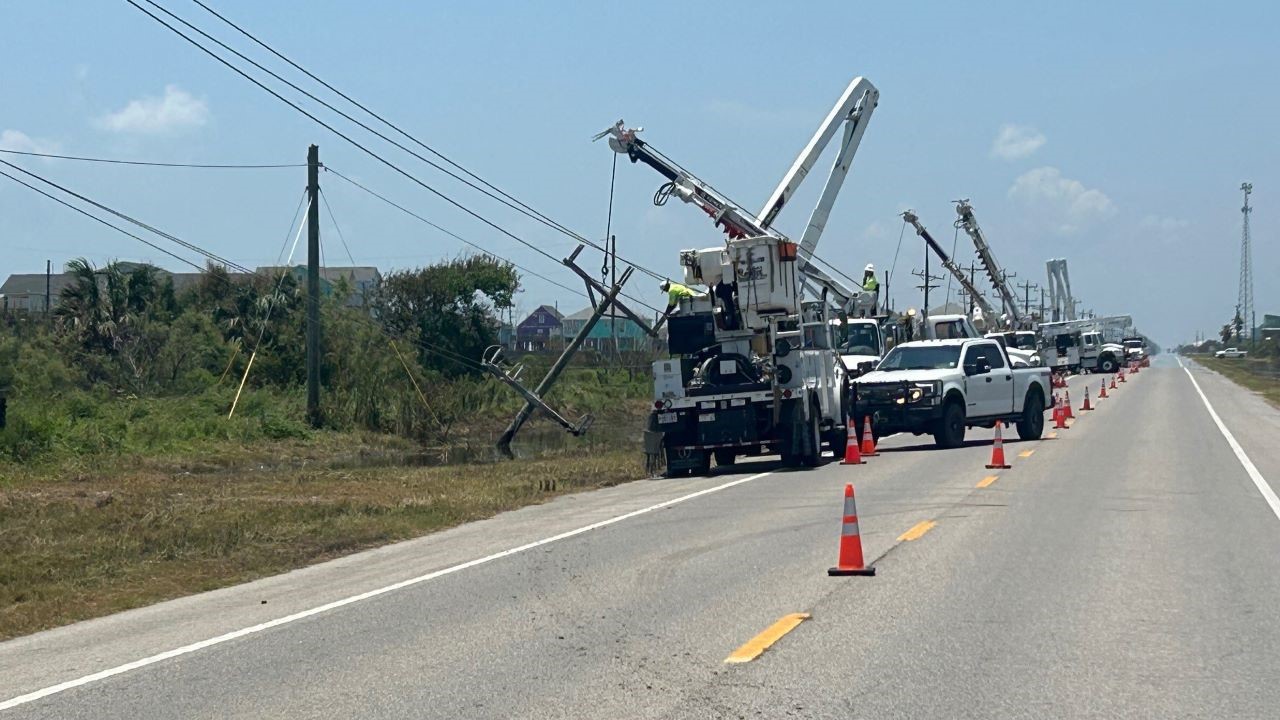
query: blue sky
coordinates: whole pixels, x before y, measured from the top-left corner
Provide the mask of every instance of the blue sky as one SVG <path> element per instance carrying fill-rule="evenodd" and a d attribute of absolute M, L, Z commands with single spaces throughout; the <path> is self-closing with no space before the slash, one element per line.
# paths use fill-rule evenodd
<path fill-rule="evenodd" d="M 611 153 L 588 138 L 619 118 L 646 128 L 644 138 L 751 208 L 761 204 L 851 77 L 866 75 L 882 96 L 818 252 L 853 275 L 867 262 L 892 267 L 904 208 L 913 207 L 945 246 L 952 237 L 953 198 L 969 197 L 1002 265 L 1044 286 L 1046 258 L 1067 257 L 1075 294 L 1098 313 L 1128 312 L 1156 339 L 1169 344 L 1221 326 L 1232 313 L 1237 291 L 1242 179 L 1254 182 L 1254 262 L 1257 311 L 1279 312 L 1280 146 L 1277 141 L 1280 9 L 1269 3 L 898 3 L 869 8 L 850 3 L 414 3 L 271 3 L 213 0 L 214 7 L 490 181 L 588 237 L 604 236 Z M 575 287 L 570 273 L 426 193 L 220 66 L 124 2 L 13 3 L 6 8 L 0 147 L 173 162 L 303 162 L 308 142 L 319 143 L 323 161 L 474 242 Z M 120 167 L 6 158 L 249 266 L 275 263 L 306 180 L 303 169 L 223 171 Z M 149 259 L 176 270 L 178 263 L 0 178 L 0 274 L 43 271 L 45 259 Z M 717 234 L 698 212 L 677 202 L 655 209 L 650 199 L 661 178 L 645 167 L 619 163 L 613 225 L 622 255 L 674 274 L 678 249 L 717 244 Z M 389 268 L 414 266 L 463 253 L 466 247 L 329 176 L 321 179 L 355 262 Z M 413 159 L 378 145 L 415 174 L 559 257 L 573 248 L 567 239 L 504 210 Z M 529 276 L 519 300 L 523 311 L 551 301 L 570 313 L 586 303 L 578 296 Z M 892 286 L 898 304 L 919 304 L 906 274 L 921 265 L 922 244 L 907 233 Z M 249 48 L 192 3 L 170 0 L 162 4 L 243 49 Z M 815 179 L 779 219 L 779 228 L 798 234 L 821 182 Z M 330 264 L 349 262 L 326 216 L 325 251 Z M 652 281 L 637 275 L 630 292 L 661 303 Z M 972 257 L 963 237 L 958 257 Z"/>

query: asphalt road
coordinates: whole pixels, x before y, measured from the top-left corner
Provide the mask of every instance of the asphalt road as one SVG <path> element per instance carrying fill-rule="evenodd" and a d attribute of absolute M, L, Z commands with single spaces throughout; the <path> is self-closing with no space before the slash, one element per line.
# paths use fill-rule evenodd
<path fill-rule="evenodd" d="M 1006 443 L 1012 470 L 987 471 L 990 430 L 970 430 L 971 445 L 952 451 L 933 450 L 924 438 L 894 436 L 867 465 L 792 472 L 755 462 L 707 478 L 647 481 L 576 496 L 312 568 L 0 644 L 0 717 L 31 718 L 714 718 L 1273 717 L 1280 713 L 1280 519 L 1217 425 L 1184 369 L 1162 357 L 1054 440 Z M 1220 377 L 1192 365 L 1191 373 L 1261 480 L 1280 486 L 1280 412 Z M 835 562 L 843 485 L 855 483 L 864 547 L 879 571 L 875 578 L 828 578 L 825 570 Z M 726 664 L 729 655 L 786 615 L 809 615 L 750 662 Z M 1071 381 L 1077 408 L 1085 381 L 1096 394 L 1096 376 Z"/>

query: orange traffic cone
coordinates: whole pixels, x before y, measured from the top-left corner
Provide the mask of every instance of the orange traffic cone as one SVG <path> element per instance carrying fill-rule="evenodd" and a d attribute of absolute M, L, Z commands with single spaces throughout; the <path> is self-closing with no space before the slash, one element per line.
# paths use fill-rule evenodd
<path fill-rule="evenodd" d="M 1006 463 L 1004 453 L 1002 435 L 1002 429 L 1003 423 L 997 420 L 995 427 L 995 434 L 994 438 L 991 462 L 985 466 L 989 469 L 1008 469 L 1012 467 Z"/>
<path fill-rule="evenodd" d="M 1116 379 L 1114 375 L 1111 379 L 1110 384 L 1110 389 L 1114 390 L 1117 388 L 1116 383 Z"/>
<path fill-rule="evenodd" d="M 1065 408 L 1060 405 L 1054 407 L 1053 421 L 1054 419 L 1054 429 L 1068 429 L 1066 422 L 1066 415 Z"/>
<path fill-rule="evenodd" d="M 1101 384 L 1099 399 L 1103 399 L 1108 398 L 1106 381 L 1104 379 Z"/>
<path fill-rule="evenodd" d="M 859 452 L 858 441 L 856 433 L 856 421 L 850 420 L 847 425 L 847 431 L 846 452 L 844 458 L 841 463 L 843 465 L 851 465 L 864 464 Z"/>
<path fill-rule="evenodd" d="M 1124 369 L 1122 366 L 1118 371 L 1117 376 L 1118 382 L 1122 383 L 1126 382 Z"/>
<path fill-rule="evenodd" d="M 874 457 L 878 455 L 875 444 L 870 415 L 864 417 L 864 424 L 861 448 L 861 455 Z"/>
<path fill-rule="evenodd" d="M 1087 386 L 1085 387 L 1084 400 L 1080 411 L 1089 411 L 1094 410 L 1090 402 L 1090 398 Z"/>
<path fill-rule="evenodd" d="M 1064 414 L 1065 419 L 1073 419 L 1075 418 L 1069 394 L 1069 390 L 1065 391 Z"/>
<path fill-rule="evenodd" d="M 864 565 L 853 484 L 845 484 L 841 537 L 839 544 L 838 566 L 828 569 L 828 576 L 875 576 L 875 568 Z"/>

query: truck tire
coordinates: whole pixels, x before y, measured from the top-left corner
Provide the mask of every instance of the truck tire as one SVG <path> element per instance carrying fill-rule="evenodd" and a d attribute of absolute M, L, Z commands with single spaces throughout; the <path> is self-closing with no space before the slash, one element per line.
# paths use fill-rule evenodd
<path fill-rule="evenodd" d="M 1114 356 L 1108 354 L 1103 356 L 1099 361 L 1098 366 L 1099 371 L 1105 373 L 1115 373 L 1118 368 L 1118 364 Z"/>
<path fill-rule="evenodd" d="M 1024 402 L 1024 408 L 1021 418 L 1017 422 L 1017 430 L 1021 440 L 1038 440 L 1042 437 L 1044 426 L 1044 401 L 1043 394 L 1036 388 L 1029 392 Z"/>
<path fill-rule="evenodd" d="M 944 405 L 941 418 L 937 420 L 932 434 L 936 445 L 941 448 L 955 448 L 963 444 L 966 427 L 964 409 L 960 402 L 949 401 Z"/>
<path fill-rule="evenodd" d="M 810 408 L 810 418 L 801 426 L 804 428 L 803 441 L 800 458 L 800 464 L 806 467 L 815 467 L 820 464 L 822 448 L 822 440 L 818 408 L 816 404 Z"/>
<path fill-rule="evenodd" d="M 717 467 L 722 467 L 733 466 L 736 461 L 736 455 L 733 449 L 718 449 L 714 451 L 715 463 Z"/>

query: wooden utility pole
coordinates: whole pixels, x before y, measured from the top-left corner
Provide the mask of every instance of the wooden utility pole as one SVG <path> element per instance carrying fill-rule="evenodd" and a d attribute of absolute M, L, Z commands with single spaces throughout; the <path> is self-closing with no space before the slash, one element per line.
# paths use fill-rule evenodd
<path fill-rule="evenodd" d="M 46 260 L 46 280 L 45 307 L 46 319 L 48 323 L 52 324 L 51 289 L 51 281 L 52 269 L 51 260 Z"/>
<path fill-rule="evenodd" d="M 307 404 L 307 418 L 312 427 L 318 428 L 322 422 L 320 407 L 320 278 L 319 267 L 320 259 L 319 196 L 319 171 L 318 146 L 310 144 L 307 157 L 308 175 L 307 193 L 309 201 L 308 210 L 308 236 L 306 342 Z"/>

